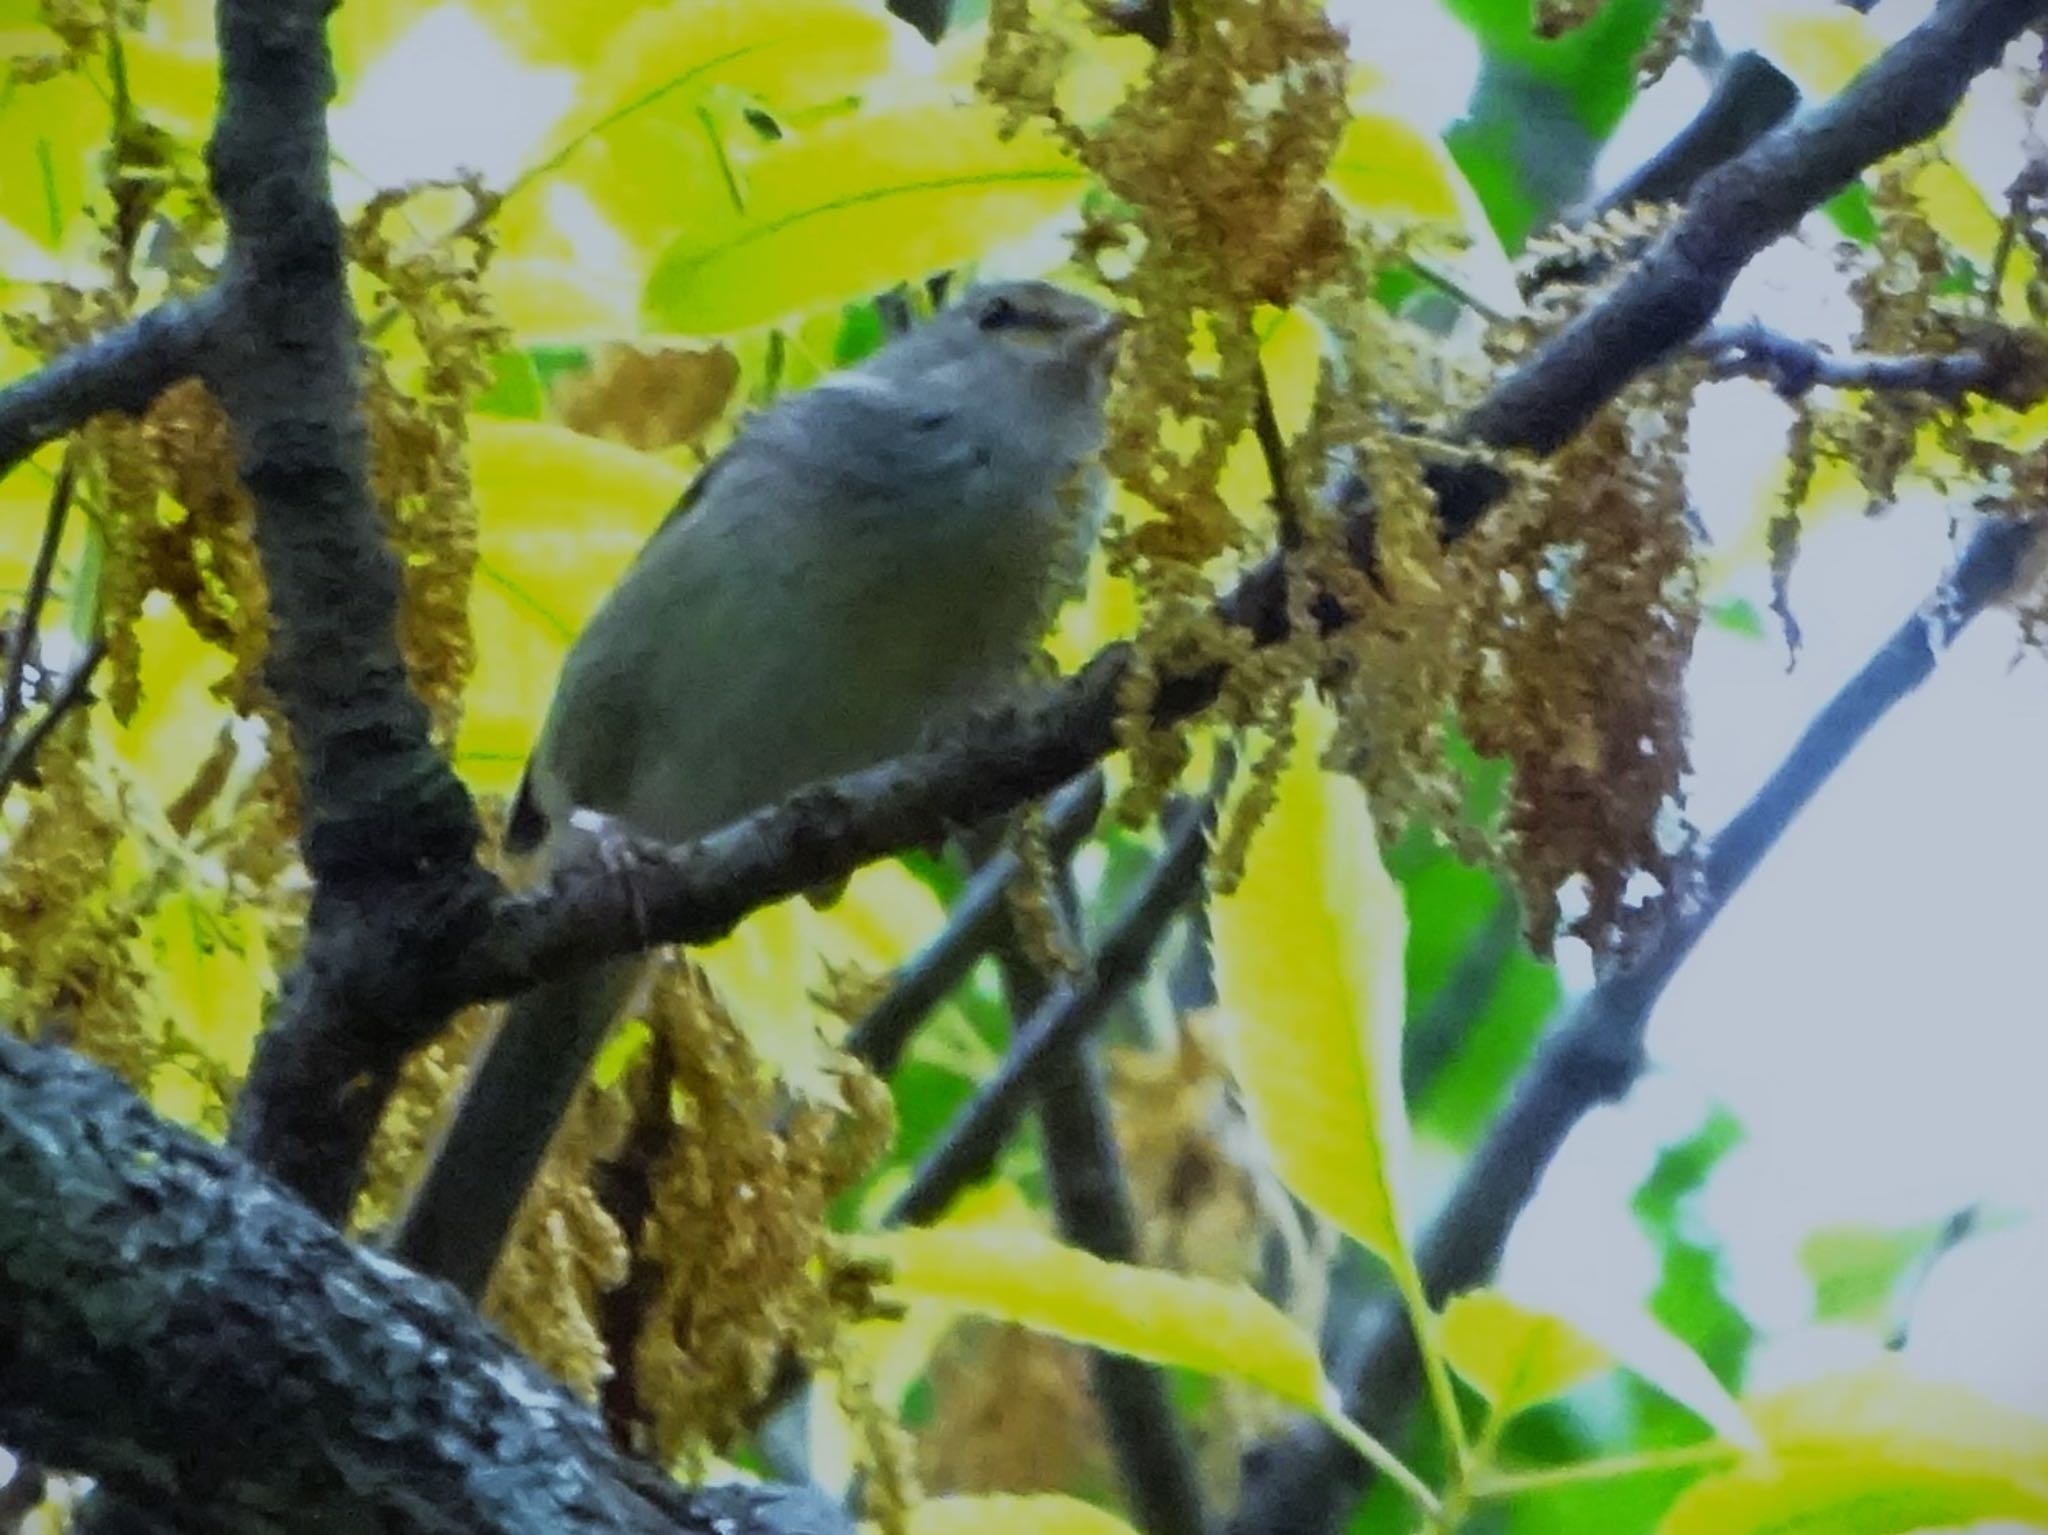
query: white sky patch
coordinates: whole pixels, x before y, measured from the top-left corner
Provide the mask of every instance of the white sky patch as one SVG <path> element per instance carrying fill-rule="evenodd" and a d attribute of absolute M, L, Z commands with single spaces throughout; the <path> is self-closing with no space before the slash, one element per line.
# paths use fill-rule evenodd
<path fill-rule="evenodd" d="M 1642 1251 L 1625 1233 L 1627 1192 L 1649 1172 L 1658 1146 L 1693 1133 L 1710 1104 L 1726 1105 L 1747 1136 L 1713 1173 L 1697 1206 L 1702 1228 L 1724 1244 L 1733 1298 L 1763 1331 L 1753 1381 L 1759 1389 L 1877 1357 L 1876 1333 L 1817 1326 L 1798 1246 L 1815 1227 L 1848 1222 L 1895 1228 L 1945 1218 L 1972 1204 L 2022 1219 L 2015 1231 L 1970 1238 L 1937 1268 L 1913 1314 L 1915 1366 L 2036 1410 L 2048 1410 L 2048 1171 L 2048 1117 L 2039 1110 L 2048 1054 L 2038 983 L 2048 811 L 2040 793 L 2040 763 L 2048 758 L 2048 663 L 2017 655 L 2014 622 L 1994 611 L 1968 629 L 1923 688 L 1898 706 L 1823 788 L 1679 973 L 1651 1023 L 1652 1072 L 1622 1106 L 1591 1115 L 1568 1142 L 1514 1237 L 1504 1275 L 1542 1294 L 1576 1269 L 1626 1293 L 1642 1285 Z M 1824 702 L 1931 589 L 1948 552 L 1945 510 L 1921 496 L 1874 520 L 1851 513 L 1810 537 L 1793 585 L 1807 646 L 1790 677 L 1774 627 L 1762 642 L 1704 629 L 1692 675 L 1697 819 L 1710 830 L 1740 808 Z M 1741 442 L 1744 409 L 1705 419 L 1701 461 Z M 1740 519 L 1706 495 L 1708 521 Z"/>
<path fill-rule="evenodd" d="M 1351 58 L 1374 67 L 1381 77 L 1382 91 L 1374 97 L 1416 126 L 1437 133 L 1464 113 L 1479 75 L 1480 57 L 1473 34 L 1439 5 L 1387 5 L 1384 0 L 1326 0 L 1326 14 L 1347 33 Z"/>
<path fill-rule="evenodd" d="M 352 188 L 385 186 L 476 170 L 492 185 L 503 186 L 527 165 L 541 142 L 573 100 L 576 82 L 572 71 L 526 66 L 467 6 L 444 5 L 427 13 L 358 79 L 354 88 L 329 116 L 334 145 L 344 163 L 336 178 Z"/>

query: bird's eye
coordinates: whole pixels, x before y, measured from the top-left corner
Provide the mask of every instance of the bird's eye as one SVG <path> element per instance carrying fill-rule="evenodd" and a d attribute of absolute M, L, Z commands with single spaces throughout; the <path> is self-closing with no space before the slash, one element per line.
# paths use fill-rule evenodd
<path fill-rule="evenodd" d="M 1023 323 L 1024 315 L 1009 298 L 997 297 L 988 301 L 982 308 L 977 318 L 977 325 L 983 332 L 992 332 L 1015 327 Z"/>

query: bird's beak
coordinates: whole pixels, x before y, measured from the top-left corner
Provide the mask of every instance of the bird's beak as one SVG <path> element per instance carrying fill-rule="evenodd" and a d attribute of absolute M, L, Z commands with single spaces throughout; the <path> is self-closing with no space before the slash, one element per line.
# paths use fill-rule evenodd
<path fill-rule="evenodd" d="M 1129 326 L 1128 317 L 1120 313 L 1109 313 L 1076 336 L 1075 349 L 1079 357 L 1106 370 L 1114 363 L 1119 339 Z"/>

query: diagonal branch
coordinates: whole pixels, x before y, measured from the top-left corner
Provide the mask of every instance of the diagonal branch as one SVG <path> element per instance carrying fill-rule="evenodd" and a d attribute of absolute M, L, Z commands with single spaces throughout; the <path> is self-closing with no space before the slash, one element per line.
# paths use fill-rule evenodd
<path fill-rule="evenodd" d="M 1930 17 L 1871 64 L 1834 99 L 1767 136 L 1701 182 L 1677 223 L 1616 287 L 1495 388 L 1463 425 L 1471 439 L 1497 447 L 1552 452 L 1569 440 L 1629 380 L 1685 343 L 1714 318 L 1737 275 L 1755 256 L 1874 163 L 1941 130 L 1974 77 L 1994 64 L 2018 33 L 2044 15 L 2042 0 L 1942 0 Z"/>
<path fill-rule="evenodd" d="M 1017 1035 L 1006 1055 L 915 1171 L 884 1217 L 887 1225 L 922 1225 L 937 1219 L 966 1186 L 989 1172 L 1002 1147 L 1062 1059 L 1069 1059 L 1130 985 L 1143 975 L 1159 937 L 1196 891 L 1209 849 L 1210 805 L 1187 806 L 1169 833 L 1160 857 L 1119 915 L 1084 976 L 1057 981 Z"/>
<path fill-rule="evenodd" d="M 1003 921 L 1007 893 L 1022 872 L 1022 861 L 1014 852 L 1002 849 L 977 869 L 950 908 L 946 925 L 917 955 L 900 967 L 889 988 L 849 1032 L 843 1048 L 886 1078 L 893 1074 L 916 1028 L 971 970 L 996 937 Z M 1062 789 L 1046 806 L 1043 827 L 1051 857 L 1062 862 L 1093 825 L 1102 807 L 1104 787 L 1100 773 L 1091 773 Z"/>
<path fill-rule="evenodd" d="M 1418 1263 L 1433 1302 L 1484 1281 L 1496 1267 L 1512 1226 L 1570 1131 L 1598 1104 L 1623 1096 L 1641 1071 L 1643 1035 L 1652 1009 L 1680 965 L 1809 801 L 1884 716 L 1931 675 L 1942 649 L 2009 585 L 2040 530 L 2033 524 L 1995 521 L 1972 538 L 1949 579 L 1907 620 L 1822 709 L 1762 788 L 1711 842 L 1695 902 L 1669 915 L 1663 931 L 1633 964 L 1599 982 L 1541 1049 L 1422 1241 Z M 1246 1534 L 1273 1529 L 1308 1532 L 1336 1529 L 1371 1472 L 1321 1427 L 1301 1423 L 1247 1457 L 1246 1494 L 1229 1528 Z M 1336 1375 L 1344 1384 L 1348 1411 L 1375 1434 L 1391 1434 L 1417 1395 L 1419 1363 L 1407 1316 L 1389 1304 L 1365 1317 Z"/>
<path fill-rule="evenodd" d="M 169 300 L 159 307 L 58 357 L 37 372 L 0 391 L 0 478 L 36 449 L 106 412 L 141 413 L 166 389 L 199 371 L 221 330 L 230 302 L 227 291 L 219 285 L 194 296 Z"/>
<path fill-rule="evenodd" d="M 62 1050 L 30 1046 L 0 1029 L 0 1348 L 0 1437 L 45 1465 L 89 1471 L 105 1489 L 176 1528 L 267 1535 L 282 1528 L 520 1535 L 851 1535 L 851 1523 L 822 1497 L 783 1489 L 735 1487 L 688 1491 L 617 1453 L 593 1412 L 516 1353 L 451 1291 L 355 1247 L 239 1158 L 159 1119 L 113 1077 Z"/>

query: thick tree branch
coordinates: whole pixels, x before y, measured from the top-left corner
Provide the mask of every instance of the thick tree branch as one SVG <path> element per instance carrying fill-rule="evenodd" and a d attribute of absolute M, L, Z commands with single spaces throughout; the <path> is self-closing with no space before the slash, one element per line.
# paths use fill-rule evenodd
<path fill-rule="evenodd" d="M 1975 534 L 1947 583 L 1904 623 L 1824 707 L 1763 787 L 1711 842 L 1694 902 L 1670 912 L 1662 931 L 1633 964 L 1601 981 L 1542 1048 L 1432 1224 L 1417 1256 L 1428 1292 L 1438 1302 L 1491 1276 L 1517 1217 L 1569 1133 L 1593 1107 L 1624 1095 L 1641 1070 L 1643 1036 L 1652 1009 L 1680 965 L 1799 813 L 1889 710 L 1926 680 L 1951 640 L 2008 586 L 2037 532 L 2036 525 L 1997 521 Z M 1308 1533 L 1334 1529 L 1370 1474 L 1357 1457 L 1316 1425 L 1300 1424 L 1247 1459 L 1246 1493 L 1230 1527 L 1247 1535 L 1276 1528 Z M 1396 1305 L 1369 1313 L 1336 1373 L 1345 1386 L 1348 1411 L 1376 1435 L 1393 1433 L 1417 1393 L 1419 1364 L 1408 1319 Z"/>
<path fill-rule="evenodd" d="M 242 478 L 257 504 L 257 542 L 275 620 L 265 673 L 289 724 L 302 778 L 302 847 L 316 890 L 306 946 L 236 1108 L 236 1141 L 331 1218 L 346 1210 L 368 1133 L 358 1100 L 380 1102 L 402 1055 L 444 1020 L 419 1011 L 407 974 L 440 942 L 473 930 L 492 884 L 472 861 L 479 828 L 468 795 L 430 739 L 427 711 L 410 686 L 397 638 L 400 574 L 370 494 L 359 338 L 344 279 L 341 225 L 329 194 L 324 110 L 333 88 L 322 0 L 220 0 L 217 21 L 222 68 L 220 116 L 207 154 L 227 226 L 235 303 L 205 375 L 234 425 Z M 357 1129 L 340 1157 L 329 1137 L 338 1123 Z"/>
<path fill-rule="evenodd" d="M 617 1454 L 593 1414 L 516 1353 L 449 1290 L 358 1249 L 237 1157 L 159 1119 L 109 1075 L 60 1050 L 33 1047 L 0 1031 L 0 1369 L 0 1437 L 49 1466 L 83 1473 L 178 1528 L 269 1535 L 282 1528 L 397 1532 L 720 1532 L 724 1535 L 829 1535 L 852 1526 L 822 1498 L 770 1488 L 688 1492 Z"/>
<path fill-rule="evenodd" d="M 0 478 L 36 449 L 106 412 L 141 413 L 166 389 L 199 371 L 231 300 L 218 286 L 192 297 L 175 299 L 56 358 L 38 372 L 0 391 Z"/>
<path fill-rule="evenodd" d="M 1708 100 L 1683 130 L 1600 199 L 1596 211 L 1604 212 L 1638 203 L 1684 202 L 1703 176 L 1737 156 L 1790 115 L 1798 103 L 1799 93 L 1789 78 L 1759 54 L 1744 51 L 1729 59 L 1716 78 Z"/>

